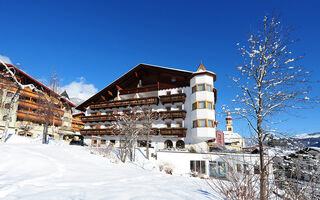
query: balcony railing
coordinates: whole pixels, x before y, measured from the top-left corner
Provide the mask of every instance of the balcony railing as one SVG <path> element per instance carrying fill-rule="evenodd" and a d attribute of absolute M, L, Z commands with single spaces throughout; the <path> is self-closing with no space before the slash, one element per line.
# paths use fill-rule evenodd
<path fill-rule="evenodd" d="M 46 121 L 43 116 L 37 115 L 39 114 L 32 113 L 21 111 L 17 111 L 17 119 L 23 121 L 30 121 L 40 123 L 45 123 Z M 53 119 L 49 121 L 49 124 L 52 125 L 53 123 L 57 126 L 61 126 L 62 124 L 62 120 L 57 118 L 54 118 L 54 121 Z"/>
<path fill-rule="evenodd" d="M 174 111 L 166 111 L 160 112 L 160 115 L 162 119 L 171 119 L 180 118 L 185 119 L 186 117 L 186 113 L 188 113 L 184 110 L 178 110 Z"/>
<path fill-rule="evenodd" d="M 151 135 L 155 135 L 160 132 L 160 135 L 165 136 L 184 137 L 186 137 L 187 129 L 188 128 L 163 128 L 159 129 L 154 129 L 154 131 Z M 105 129 L 84 129 L 80 130 L 81 135 L 111 135 L 118 134 L 114 132 L 112 128 L 107 128 Z"/>
<path fill-rule="evenodd" d="M 92 116 L 86 116 L 81 118 L 82 122 L 86 123 L 87 122 L 97 122 L 110 121 L 114 121 L 115 119 L 115 117 L 114 116 L 100 115 L 94 115 Z"/>
<path fill-rule="evenodd" d="M 186 137 L 187 129 L 188 128 L 161 128 L 160 131 L 160 135 L 165 136 L 173 136 L 182 137 Z"/>
<path fill-rule="evenodd" d="M 184 103 L 186 98 L 186 94 L 184 93 L 180 93 L 182 94 L 178 94 L 166 95 L 160 96 L 160 101 L 162 104 L 169 103 L 181 102 Z"/>
<path fill-rule="evenodd" d="M 34 110 L 41 110 L 43 106 L 40 104 L 39 104 L 26 100 L 19 99 L 18 104 L 18 105 L 23 107 L 26 108 L 30 108 Z M 57 113 L 61 116 L 63 116 L 64 112 L 63 110 L 57 108 L 53 108 L 53 111 Z"/>
<path fill-rule="evenodd" d="M 158 104 L 158 98 L 156 97 L 150 97 L 146 98 L 130 99 L 126 100 L 110 101 L 92 105 L 90 105 L 90 109 L 101 109 L 108 108 L 121 107 L 134 106 L 149 105 L 154 104 Z"/>
<path fill-rule="evenodd" d="M 84 129 L 80 130 L 81 135 L 112 135 L 114 134 L 113 129 L 109 128 L 105 129 Z"/>

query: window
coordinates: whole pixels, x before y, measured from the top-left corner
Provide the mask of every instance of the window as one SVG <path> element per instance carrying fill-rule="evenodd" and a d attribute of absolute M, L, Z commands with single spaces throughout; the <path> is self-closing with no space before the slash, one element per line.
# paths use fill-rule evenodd
<path fill-rule="evenodd" d="M 179 149 L 184 149 L 185 148 L 185 144 L 184 141 L 180 140 L 179 139 L 176 143 L 176 148 Z"/>
<path fill-rule="evenodd" d="M 199 109 L 213 109 L 213 102 L 207 101 L 198 101 L 200 102 L 196 102 L 192 104 L 192 110 Z"/>
<path fill-rule="evenodd" d="M 206 174 L 206 162 L 203 160 L 191 160 L 190 163 L 190 171 L 194 173 L 202 174 Z"/>
<path fill-rule="evenodd" d="M 11 92 L 7 92 L 7 97 L 12 97 L 13 95 L 13 93 Z"/>
<path fill-rule="evenodd" d="M 219 161 L 209 161 L 209 175 L 210 177 L 214 177 L 225 178 L 226 176 L 226 169 L 225 162 Z"/>
<path fill-rule="evenodd" d="M 210 84 L 198 84 L 193 87 L 192 88 L 192 93 L 196 92 L 197 91 L 204 91 L 213 92 L 213 86 Z"/>
<path fill-rule="evenodd" d="M 10 109 L 10 104 L 8 103 L 6 103 L 5 106 L 6 109 Z"/>
<path fill-rule="evenodd" d="M 232 129 L 230 128 L 228 128 L 228 131 L 232 131 Z"/>
<path fill-rule="evenodd" d="M 166 122 L 166 124 L 167 128 L 171 128 L 171 122 Z"/>
<path fill-rule="evenodd" d="M 109 144 L 110 146 L 114 146 L 115 144 L 115 140 L 110 140 Z"/>
<path fill-rule="evenodd" d="M 206 127 L 213 128 L 214 126 L 214 120 L 204 119 L 200 119 L 198 120 L 194 120 L 193 123 L 193 128 L 202 127 Z"/>
<path fill-rule="evenodd" d="M 101 142 L 101 144 L 106 144 L 106 140 L 104 139 L 102 139 Z"/>
<path fill-rule="evenodd" d="M 178 110 L 182 110 L 182 105 L 178 105 L 177 108 Z"/>
<path fill-rule="evenodd" d="M 194 121 L 193 122 L 193 128 L 197 128 L 198 124 L 197 126 L 197 120 L 196 120 Z"/>
<path fill-rule="evenodd" d="M 207 109 L 213 109 L 212 104 L 212 102 L 207 102 Z"/>
<path fill-rule="evenodd" d="M 197 103 L 193 103 L 192 106 L 192 110 L 196 110 L 197 108 Z"/>
<path fill-rule="evenodd" d="M 198 109 L 205 109 L 206 107 L 206 102 L 198 102 Z"/>
<path fill-rule="evenodd" d="M 207 84 L 206 85 L 206 91 L 211 92 L 212 92 L 212 86 Z"/>
<path fill-rule="evenodd" d="M 213 120 L 208 120 L 208 127 L 214 127 L 213 124 Z"/>
<path fill-rule="evenodd" d="M 145 140 L 138 140 L 137 142 L 137 146 L 140 147 L 146 147 L 147 145 L 147 141 Z"/>
<path fill-rule="evenodd" d="M 171 107 L 169 106 L 167 107 L 166 108 L 167 111 L 171 111 Z"/>
<path fill-rule="evenodd" d="M 205 84 L 199 84 L 198 87 L 198 91 L 205 91 Z"/>
<path fill-rule="evenodd" d="M 182 121 L 178 121 L 177 123 L 177 127 L 182 128 L 183 126 L 183 125 Z"/>
<path fill-rule="evenodd" d="M 241 173 L 240 172 L 242 171 L 241 166 L 241 164 L 236 164 L 237 170 L 237 172 Z"/>
<path fill-rule="evenodd" d="M 164 145 L 165 149 L 169 149 L 173 148 L 173 144 L 171 140 L 166 140 L 164 143 Z"/>
<path fill-rule="evenodd" d="M 254 174 L 260 174 L 260 172 L 259 165 L 255 164 L 257 165 L 254 165 Z"/>
<path fill-rule="evenodd" d="M 195 86 L 193 87 L 192 88 L 192 93 L 194 93 L 198 90 L 196 90 L 196 86 Z"/>
<path fill-rule="evenodd" d="M 171 95 L 171 91 L 167 91 L 166 94 L 167 95 Z"/>
<path fill-rule="evenodd" d="M 4 115 L 3 118 L 4 121 L 6 121 L 8 117 L 8 115 Z"/>
<path fill-rule="evenodd" d="M 199 127 L 206 127 L 206 120 L 199 120 Z"/>
<path fill-rule="evenodd" d="M 178 92 L 177 90 L 178 94 L 182 94 L 182 90 L 178 90 Z"/>

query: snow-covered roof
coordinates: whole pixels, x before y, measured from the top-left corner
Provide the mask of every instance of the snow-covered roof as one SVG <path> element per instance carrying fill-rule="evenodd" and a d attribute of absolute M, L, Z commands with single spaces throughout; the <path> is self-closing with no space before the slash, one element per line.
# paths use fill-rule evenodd
<path fill-rule="evenodd" d="M 226 139 L 239 138 L 244 138 L 241 136 L 237 133 L 229 131 L 223 131 L 224 135 L 225 140 Z"/>

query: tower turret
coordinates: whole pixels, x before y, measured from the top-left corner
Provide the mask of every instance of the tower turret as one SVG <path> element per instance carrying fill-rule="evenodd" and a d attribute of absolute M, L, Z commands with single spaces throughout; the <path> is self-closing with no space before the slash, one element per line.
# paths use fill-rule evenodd
<path fill-rule="evenodd" d="M 216 137 L 215 117 L 215 106 L 214 81 L 216 80 L 216 76 L 213 72 L 207 71 L 202 62 L 201 62 L 196 72 L 192 76 L 190 80 L 190 85 L 192 89 L 191 100 L 191 104 L 192 109 L 191 114 L 192 126 L 191 135 L 193 142 L 204 142 L 208 140 L 212 139 Z"/>

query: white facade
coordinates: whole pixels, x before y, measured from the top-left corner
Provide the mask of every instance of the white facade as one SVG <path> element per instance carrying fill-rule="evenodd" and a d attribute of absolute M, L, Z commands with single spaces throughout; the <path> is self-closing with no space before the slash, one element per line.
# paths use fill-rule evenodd
<path fill-rule="evenodd" d="M 119 100 L 129 100 L 142 98 L 155 97 L 160 98 L 164 96 L 180 94 L 185 94 L 185 98 L 184 102 L 164 103 L 163 104 L 159 101 L 158 105 L 152 105 L 153 112 L 174 111 L 182 110 L 186 112 L 185 118 L 164 119 L 153 124 L 153 128 L 163 129 L 170 128 L 186 128 L 186 137 L 168 136 L 159 135 L 151 137 L 152 147 L 156 150 L 167 148 L 168 146 L 165 142 L 168 141 L 173 144 L 169 146 L 171 148 L 177 148 L 176 141 L 184 141 L 186 148 L 192 147 L 200 152 L 204 152 L 208 151 L 207 141 L 216 137 L 215 109 L 214 80 L 214 74 L 205 70 L 199 70 L 194 73 L 190 73 L 192 76 L 189 81 L 189 85 L 184 87 L 155 90 L 155 91 L 126 94 L 118 94 L 114 101 Z M 99 135 L 101 141 L 96 141 L 92 140 L 91 135 L 85 136 L 85 142 L 90 145 L 90 144 L 109 145 L 110 141 L 116 145 L 119 144 L 119 136 L 107 135 Z M 97 109 L 91 110 L 89 105 L 84 112 L 87 117 L 97 113 L 102 116 L 111 113 L 116 113 L 121 114 L 123 110 L 126 110 L 126 107 L 119 107 L 104 109 Z M 106 129 L 112 126 L 113 122 L 111 121 L 103 121 L 101 122 L 89 122 L 85 123 L 85 130 L 95 129 L 98 127 L 101 129 Z M 205 104 L 204 108 L 200 108 L 193 109 L 193 105 L 198 102 L 201 102 L 198 104 Z M 195 127 L 193 123 L 197 122 L 199 126 Z M 197 87 L 196 91 L 192 91 L 194 87 Z"/>
<path fill-rule="evenodd" d="M 187 175 L 194 175 L 207 178 L 209 177 L 222 178 L 226 178 L 231 168 L 232 168 L 234 172 L 244 173 L 244 170 L 253 174 L 256 173 L 259 168 L 259 155 L 255 154 L 231 153 L 198 153 L 180 152 L 158 151 L 157 154 L 157 160 L 160 167 L 166 167 L 171 168 L 174 174 Z"/>

